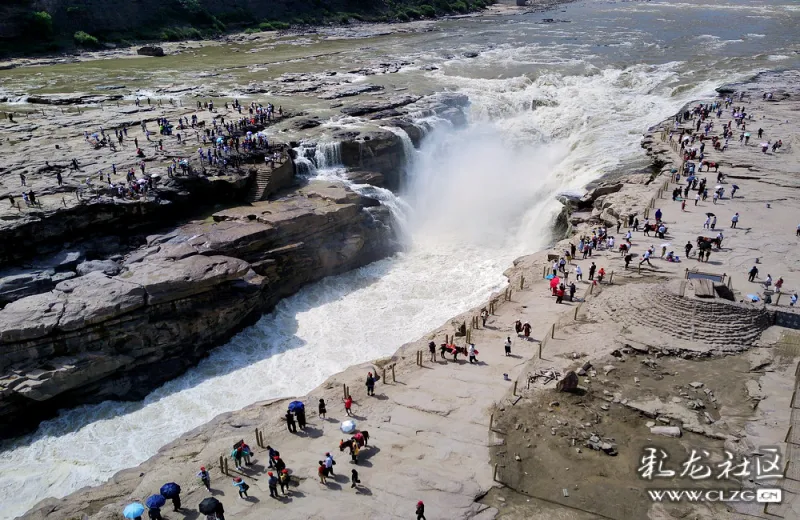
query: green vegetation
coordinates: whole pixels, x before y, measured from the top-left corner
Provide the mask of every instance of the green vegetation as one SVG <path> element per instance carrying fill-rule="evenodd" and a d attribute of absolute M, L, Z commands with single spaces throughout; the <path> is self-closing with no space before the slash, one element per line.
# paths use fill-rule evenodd
<path fill-rule="evenodd" d="M 288 30 L 291 26 L 344 25 L 360 22 L 405 22 L 479 10 L 491 4 L 495 0 L 366 0 L 362 1 L 328 0 L 310 0 L 287 3 L 284 9 L 275 11 L 259 2 L 240 0 L 228 0 L 224 3 L 208 0 L 146 0 L 143 14 L 130 21 L 122 21 L 104 12 L 98 3 L 54 0 L 46 4 L 53 14 L 44 10 L 32 10 L 32 0 L 4 0 L 8 4 L 20 5 L 6 22 L 14 26 L 16 37 L 4 41 L 0 55 L 32 54 L 57 50 L 76 46 L 84 48 L 102 48 L 104 42 L 128 45 L 132 42 L 160 40 L 172 41 L 213 37 L 228 31 L 243 30 L 250 34 L 260 31 L 275 31 Z"/>
<path fill-rule="evenodd" d="M 271 31 L 286 30 L 290 28 L 290 24 L 285 22 L 273 21 L 266 21 L 259 24 L 258 27 L 261 31 Z"/>
<path fill-rule="evenodd" d="M 81 47 L 92 48 L 97 48 L 101 47 L 100 41 L 95 37 L 83 31 L 78 31 L 74 33 L 73 38 L 75 44 Z"/>

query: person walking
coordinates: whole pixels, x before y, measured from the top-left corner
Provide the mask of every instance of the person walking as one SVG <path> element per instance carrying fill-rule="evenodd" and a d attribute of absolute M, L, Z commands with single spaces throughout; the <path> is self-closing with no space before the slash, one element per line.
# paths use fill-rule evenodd
<path fill-rule="evenodd" d="M 181 500 L 180 495 L 180 489 L 178 486 L 178 492 L 171 498 L 174 512 L 179 512 L 182 508 Z"/>
<path fill-rule="evenodd" d="M 416 505 L 416 512 L 417 520 L 427 520 L 424 514 L 424 505 L 423 501 L 420 500 Z"/>
<path fill-rule="evenodd" d="M 507 341 L 505 343 L 504 348 L 505 352 L 505 356 L 509 356 L 511 355 L 511 351 L 512 343 L 510 337 L 507 337 Z"/>
<path fill-rule="evenodd" d="M 374 396 L 374 392 L 375 380 L 372 374 L 372 372 L 368 372 L 368 375 L 366 379 L 367 395 L 370 396 Z"/>
<path fill-rule="evenodd" d="M 218 502 L 216 508 L 215 506 L 214 513 L 215 515 L 217 520 L 225 520 L 224 513 L 224 508 L 222 502 Z"/>
<path fill-rule="evenodd" d="M 148 511 L 148 516 L 150 520 L 163 520 L 163 518 L 161 514 L 160 508 L 149 508 Z"/>
<path fill-rule="evenodd" d="M 522 326 L 523 337 L 524 336 L 526 340 L 530 340 L 530 336 L 532 328 L 530 324 L 526 321 Z"/>
<path fill-rule="evenodd" d="M 476 359 L 476 354 L 475 345 L 471 342 L 468 348 L 469 363 L 472 364 L 477 362 Z"/>
<path fill-rule="evenodd" d="M 351 488 L 357 488 L 357 485 L 361 483 L 358 472 L 356 469 L 352 469 L 351 472 Z"/>
<path fill-rule="evenodd" d="M 692 251 L 693 246 L 691 242 L 692 241 L 687 241 L 685 248 L 686 257 L 689 258 L 690 254 L 691 249 Z"/>
<path fill-rule="evenodd" d="M 210 475 L 208 471 L 207 471 L 205 467 L 201 467 L 199 472 L 196 474 L 208 491 L 211 491 L 210 484 Z"/>
<path fill-rule="evenodd" d="M 593 280 L 596 269 L 597 268 L 595 263 L 593 261 L 589 269 L 589 279 L 590 281 Z"/>
<path fill-rule="evenodd" d="M 232 450 L 231 456 L 234 460 L 235 464 L 235 468 L 240 471 L 242 471 L 242 460 L 244 456 L 244 452 L 241 445 L 240 445 Z"/>
<path fill-rule="evenodd" d="M 575 267 L 575 272 L 576 280 L 582 280 L 582 271 L 579 265 Z M 800 230 L 800 225 L 799 228 Z"/>
<path fill-rule="evenodd" d="M 297 433 L 297 429 L 294 416 L 291 412 L 287 411 L 286 416 L 285 414 L 285 419 L 287 423 L 287 427 L 290 433 Z"/>
<path fill-rule="evenodd" d="M 318 411 L 319 415 L 323 420 L 327 419 L 326 415 L 327 411 L 326 410 L 326 406 L 325 402 L 323 398 L 319 398 Z"/>
<path fill-rule="evenodd" d="M 324 462 L 322 461 L 318 461 L 319 466 L 318 467 L 318 475 L 322 484 L 326 484 L 327 470 Z"/>
<path fill-rule="evenodd" d="M 709 216 L 707 216 L 703 226 L 704 229 L 708 229 L 710 227 L 711 217 Z"/>
<path fill-rule="evenodd" d="M 280 487 L 282 495 L 288 495 L 290 477 L 289 479 L 288 469 L 284 469 L 280 471 L 279 481 L 278 483 Z"/>
<path fill-rule="evenodd" d="M 284 471 L 282 470 L 286 469 L 286 464 L 284 460 L 278 455 L 276 455 L 274 461 L 274 469 L 279 472 Z"/>
<path fill-rule="evenodd" d="M 249 485 L 240 477 L 235 477 L 233 480 L 233 487 L 237 487 L 240 498 L 243 499 L 249 498 L 247 493 L 249 489 Z"/>
<path fill-rule="evenodd" d="M 351 462 L 355 464 L 358 464 L 358 457 L 360 449 L 359 450 L 358 442 L 353 441 L 350 448 Z"/>
<path fill-rule="evenodd" d="M 758 268 L 754 265 L 748 273 L 749 274 L 748 281 L 753 283 L 758 274 Z"/>
<path fill-rule="evenodd" d="M 279 498 L 277 489 L 279 481 L 278 477 L 274 476 L 273 472 L 268 472 L 268 484 L 270 496 L 272 498 Z"/>
<path fill-rule="evenodd" d="M 710 228 L 712 230 L 714 230 L 717 222 L 717 217 L 715 216 L 713 216 L 711 221 Z"/>
<path fill-rule="evenodd" d="M 651 254 L 650 250 L 648 249 L 644 254 L 641 261 L 640 260 L 639 266 L 646 262 L 649 266 L 653 266 L 650 262 L 650 258 Z"/>
<path fill-rule="evenodd" d="M 733 228 L 735 229 L 739 220 L 739 214 L 738 212 L 734 214 L 731 219 L 731 228 Z"/>
<path fill-rule="evenodd" d="M 325 466 L 327 470 L 328 475 L 333 475 L 335 476 L 333 469 L 334 464 L 335 466 L 335 462 L 330 452 L 326 452 L 325 457 Z"/>
<path fill-rule="evenodd" d="M 343 398 L 346 413 L 348 416 L 352 416 L 351 409 L 353 401 L 351 396 L 348 395 L 344 400 Z"/>

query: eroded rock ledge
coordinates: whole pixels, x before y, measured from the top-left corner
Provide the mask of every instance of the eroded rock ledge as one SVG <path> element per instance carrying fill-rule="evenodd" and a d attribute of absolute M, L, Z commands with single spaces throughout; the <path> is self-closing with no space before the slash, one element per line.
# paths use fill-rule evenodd
<path fill-rule="evenodd" d="M 367 264 L 394 251 L 388 210 L 338 184 L 316 181 L 279 199 L 221 211 L 206 220 L 184 225 L 167 234 L 148 237 L 147 244 L 120 259 L 121 271 L 113 277 L 99 270 L 60 282 L 53 290 L 15 300 L 0 311 L 0 436 L 8 436 L 33 425 L 63 407 L 111 399 L 140 399 L 152 389 L 180 374 L 220 343 L 274 305 L 281 298 L 293 293 L 305 284 Z"/>

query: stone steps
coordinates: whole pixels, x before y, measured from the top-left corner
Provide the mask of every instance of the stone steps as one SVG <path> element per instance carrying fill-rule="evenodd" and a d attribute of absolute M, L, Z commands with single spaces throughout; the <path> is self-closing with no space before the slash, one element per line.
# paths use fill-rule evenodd
<path fill-rule="evenodd" d="M 747 346 L 752 344 L 770 324 L 768 313 L 762 309 L 751 308 L 718 300 L 708 301 L 690 298 L 682 298 L 670 289 L 670 284 L 639 284 L 603 292 L 601 296 L 590 305 L 589 315 L 600 319 L 607 318 L 633 331 L 648 328 L 684 340 L 722 346 Z"/>

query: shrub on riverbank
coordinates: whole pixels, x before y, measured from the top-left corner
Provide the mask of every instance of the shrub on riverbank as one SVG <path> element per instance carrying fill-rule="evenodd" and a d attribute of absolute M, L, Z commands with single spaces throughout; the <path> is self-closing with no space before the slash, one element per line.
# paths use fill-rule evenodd
<path fill-rule="evenodd" d="M 74 41 L 77 46 L 82 47 L 93 49 L 100 48 L 101 44 L 98 38 L 87 33 L 83 31 L 78 31 L 74 33 L 73 38 Z"/>

